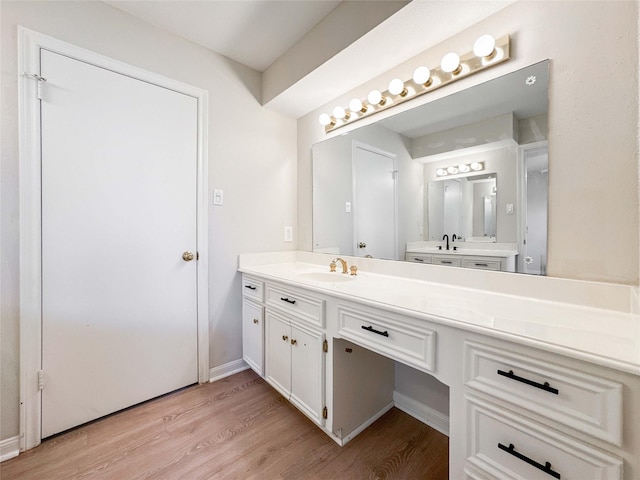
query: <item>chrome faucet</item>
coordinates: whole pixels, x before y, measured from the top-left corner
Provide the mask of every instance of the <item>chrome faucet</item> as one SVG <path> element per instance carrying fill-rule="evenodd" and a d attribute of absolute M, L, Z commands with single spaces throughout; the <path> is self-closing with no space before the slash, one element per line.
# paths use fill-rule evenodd
<path fill-rule="evenodd" d="M 449 244 L 449 238 L 448 234 L 444 234 L 442 239 L 445 240 L 446 238 L 446 250 L 448 250 L 450 249 Z"/>
<path fill-rule="evenodd" d="M 344 274 L 348 273 L 347 268 L 348 268 L 347 263 L 344 259 L 338 257 L 334 259 L 333 259 L 330 264 L 330 271 L 334 273 L 337 265 L 336 262 L 341 262 L 342 268 L 342 273 Z"/>

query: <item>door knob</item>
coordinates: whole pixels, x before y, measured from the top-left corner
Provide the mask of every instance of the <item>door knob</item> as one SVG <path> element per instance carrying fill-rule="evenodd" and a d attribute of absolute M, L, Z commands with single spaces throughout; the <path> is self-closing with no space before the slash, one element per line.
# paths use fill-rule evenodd
<path fill-rule="evenodd" d="M 187 262 L 192 260 L 196 257 L 195 256 L 192 252 L 188 251 L 185 251 L 182 255 L 182 259 Z"/>
<path fill-rule="evenodd" d="M 366 248 L 366 243 L 363 242 L 359 242 L 358 247 L 359 248 Z"/>

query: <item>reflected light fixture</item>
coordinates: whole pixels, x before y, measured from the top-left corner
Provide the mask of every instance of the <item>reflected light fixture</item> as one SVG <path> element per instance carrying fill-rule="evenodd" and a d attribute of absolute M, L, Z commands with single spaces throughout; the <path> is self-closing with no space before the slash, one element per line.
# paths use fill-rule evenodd
<path fill-rule="evenodd" d="M 404 86 L 404 82 L 399 78 L 395 78 L 389 83 L 388 88 L 389 93 L 393 95 L 399 95 L 404 98 L 408 93 L 408 89 Z"/>
<path fill-rule="evenodd" d="M 441 69 L 445 72 L 450 74 L 455 75 L 461 72 L 462 68 L 459 55 L 453 52 L 451 52 L 446 54 L 443 58 L 441 62 Z"/>
<path fill-rule="evenodd" d="M 508 34 L 496 39 L 491 35 L 485 34 L 476 39 L 472 50 L 460 55 L 454 52 L 447 53 L 442 59 L 440 65 L 431 69 L 426 66 L 419 66 L 414 70 L 412 78 L 404 81 L 400 78 L 395 78 L 390 81 L 386 91 L 372 90 L 368 95 L 366 101 L 354 98 L 349 102 L 348 110 L 341 106 L 335 107 L 332 116 L 324 113 L 319 116 L 319 123 L 323 126 L 326 133 L 349 124 L 363 118 L 435 90 L 465 77 L 502 63 L 510 59 L 510 39 Z M 535 77 L 531 77 L 526 80 L 528 85 L 535 83 Z M 473 166 L 476 162 L 469 164 L 470 170 L 474 170 Z M 458 172 L 466 173 L 458 166 Z"/>
<path fill-rule="evenodd" d="M 438 168 L 436 171 L 436 176 L 439 177 L 450 175 L 455 175 L 461 173 L 467 173 L 471 171 L 479 171 L 484 170 L 484 162 L 473 162 L 469 164 L 452 165 L 445 168 Z"/>
<path fill-rule="evenodd" d="M 386 104 L 386 99 L 381 93 L 379 90 L 372 90 L 368 95 L 367 99 L 370 104 L 375 106 L 376 105 L 382 106 Z"/>
<path fill-rule="evenodd" d="M 474 44 L 473 53 L 478 57 L 487 59 L 491 59 L 496 54 L 495 45 L 496 47 L 496 42 L 493 36 L 486 34 L 479 37 Z"/>
<path fill-rule="evenodd" d="M 362 101 L 356 98 L 353 98 L 349 103 L 349 109 L 353 112 L 358 112 L 363 113 L 367 112 L 367 106 L 363 105 Z"/>
<path fill-rule="evenodd" d="M 420 66 L 414 71 L 413 76 L 413 80 L 415 84 L 421 85 L 420 84 L 426 87 L 430 86 L 433 82 L 429 68 L 424 66 Z"/>

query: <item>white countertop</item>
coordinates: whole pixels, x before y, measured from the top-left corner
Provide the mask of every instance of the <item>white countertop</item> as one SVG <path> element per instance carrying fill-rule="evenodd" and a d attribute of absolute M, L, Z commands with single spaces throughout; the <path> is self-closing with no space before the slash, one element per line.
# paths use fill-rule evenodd
<path fill-rule="evenodd" d="M 507 250 L 485 249 L 468 249 L 463 247 L 456 250 L 451 249 L 449 250 L 444 249 L 440 250 L 432 247 L 422 247 L 418 248 L 412 248 L 411 250 L 407 249 L 406 254 L 425 254 L 474 256 L 495 257 L 511 257 L 518 254 L 518 250 Z"/>
<path fill-rule="evenodd" d="M 291 262 L 252 265 L 241 261 L 240 271 L 291 285 L 304 287 L 313 291 L 405 314 L 435 322 L 528 345 L 635 374 L 640 376 L 640 316 L 637 314 L 528 297 L 457 286 L 403 277 L 359 271 L 358 275 L 347 281 L 334 282 L 314 281 L 300 274 L 312 272 L 328 272 L 328 267 L 311 263 Z"/>

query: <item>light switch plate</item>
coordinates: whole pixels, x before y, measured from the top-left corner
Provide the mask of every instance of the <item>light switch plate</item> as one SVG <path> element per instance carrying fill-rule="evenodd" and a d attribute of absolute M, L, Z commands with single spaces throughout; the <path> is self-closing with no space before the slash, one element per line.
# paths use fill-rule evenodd
<path fill-rule="evenodd" d="M 506 213 L 509 214 L 513 214 L 514 212 L 514 205 L 512 204 L 506 204 Z"/>
<path fill-rule="evenodd" d="M 224 191 L 221 189 L 214 189 L 213 196 L 213 205 L 215 205 L 222 206 L 224 201 Z"/>
<path fill-rule="evenodd" d="M 292 242 L 293 238 L 293 231 L 291 226 L 285 226 L 284 229 L 284 241 L 287 242 Z"/>
<path fill-rule="evenodd" d="M 346 202 L 345 205 L 345 211 L 346 213 L 350 213 L 351 211 L 351 202 Z"/>

